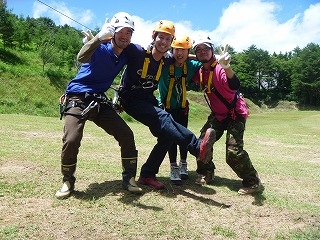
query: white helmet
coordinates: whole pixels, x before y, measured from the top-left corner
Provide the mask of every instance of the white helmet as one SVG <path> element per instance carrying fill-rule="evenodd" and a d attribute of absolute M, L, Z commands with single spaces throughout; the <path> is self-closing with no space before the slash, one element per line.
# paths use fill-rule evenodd
<path fill-rule="evenodd" d="M 198 36 L 193 42 L 193 47 L 194 51 L 199 44 L 204 44 L 213 49 L 214 45 L 210 37 L 208 36 Z"/>
<path fill-rule="evenodd" d="M 122 29 L 126 27 L 131 28 L 133 32 L 135 29 L 134 22 L 132 18 L 128 13 L 124 12 L 118 12 L 120 13 L 116 13 L 112 18 L 110 22 L 114 27 L 115 28 L 115 32 L 119 32 Z"/>

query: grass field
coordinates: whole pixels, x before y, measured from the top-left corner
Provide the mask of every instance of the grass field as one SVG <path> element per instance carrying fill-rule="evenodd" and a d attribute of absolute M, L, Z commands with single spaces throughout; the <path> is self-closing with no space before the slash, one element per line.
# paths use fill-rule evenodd
<path fill-rule="evenodd" d="M 190 177 L 182 186 L 172 185 L 169 180 L 169 161 L 166 156 L 157 177 L 166 184 L 166 190 L 156 191 L 144 186 L 144 194 L 136 195 L 121 189 L 121 175 L 120 152 L 117 142 L 92 123 L 88 121 L 79 155 L 75 193 L 67 200 L 58 200 L 53 196 L 61 185 L 60 164 L 61 141 L 63 122 L 56 118 L 8 114 L 0 114 L 0 239 L 134 239 L 289 239 L 320 239 L 320 111 L 285 111 L 252 114 L 248 120 L 245 136 L 245 147 L 261 177 L 264 187 L 264 192 L 249 196 L 241 196 L 236 193 L 242 182 L 225 163 L 224 138 L 215 144 L 216 177 L 213 185 L 200 187 L 194 184 L 196 163 L 193 155 L 188 157 Z M 156 140 L 145 126 L 131 121 L 130 125 L 135 133 L 139 156 L 138 173 Z M 206 116 L 202 121 L 191 121 L 190 128 L 197 136 Z"/>

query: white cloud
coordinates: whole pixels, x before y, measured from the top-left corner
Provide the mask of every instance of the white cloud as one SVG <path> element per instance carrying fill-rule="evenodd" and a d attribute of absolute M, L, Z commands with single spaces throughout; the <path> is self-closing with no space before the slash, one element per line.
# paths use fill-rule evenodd
<path fill-rule="evenodd" d="M 320 3 L 316 3 L 318 4 L 312 5 L 307 9 L 304 12 L 302 17 L 301 18 L 300 22 L 297 22 L 297 32 L 298 40 L 304 45 L 308 44 L 311 40 L 316 43 L 320 44 L 320 16 L 319 18 L 320 12 Z"/>
<path fill-rule="evenodd" d="M 91 10 L 80 11 L 79 9 L 69 9 L 65 3 L 63 2 L 51 2 L 49 6 L 51 7 L 49 7 L 45 5 L 38 2 L 34 2 L 33 7 L 33 17 L 36 18 L 42 17 L 44 16 L 48 17 L 53 20 L 56 24 L 57 25 L 66 25 L 64 24 L 78 28 L 83 28 L 80 24 L 84 25 L 88 24 L 92 22 L 94 18 L 94 15 Z"/>
<path fill-rule="evenodd" d="M 291 51 L 298 46 L 302 48 L 311 42 L 320 44 L 320 3 L 312 4 L 303 12 L 297 14 L 285 22 L 280 22 L 277 17 L 277 14 L 281 14 L 281 11 L 286 11 L 281 6 L 272 1 L 252 0 L 240 0 L 230 4 L 227 8 L 223 10 L 222 15 L 219 20 L 219 24 L 216 29 L 210 30 L 208 29 L 194 30 L 192 26 L 192 20 L 188 21 L 175 22 L 176 34 L 182 34 L 187 33 L 193 39 L 199 35 L 206 35 L 210 36 L 216 46 L 228 44 L 232 46 L 237 52 L 241 52 L 253 44 L 262 49 L 272 53 L 286 52 Z M 97 23 L 97 19 L 91 10 L 68 9 L 64 2 L 51 2 L 49 5 L 73 19 L 75 19 L 85 26 L 92 26 L 94 21 L 98 28 L 101 28 L 103 23 Z M 138 16 L 133 16 L 136 26 L 136 30 L 133 35 L 132 42 L 137 43 L 143 46 L 147 46 L 151 41 L 152 31 L 157 22 L 151 20 L 146 20 Z M 35 11 L 33 17 L 48 16 L 58 25 L 68 24 L 77 28 L 84 28 L 70 19 L 40 3 L 35 2 L 33 7 Z"/>
<path fill-rule="evenodd" d="M 133 33 L 132 40 L 133 43 L 137 43 L 144 47 L 146 47 L 151 43 L 152 39 L 152 32 L 156 22 L 146 21 L 143 19 L 137 16 L 132 16 L 134 20 L 135 26 L 135 32 Z"/>
<path fill-rule="evenodd" d="M 220 19 L 218 27 L 212 31 L 205 30 L 193 30 L 191 22 L 188 21 L 175 23 L 177 33 L 188 33 L 193 38 L 199 35 L 206 35 L 210 36 L 216 46 L 221 45 L 229 44 L 238 52 L 245 50 L 253 44 L 262 49 L 267 51 L 271 54 L 274 52 L 278 53 L 291 51 L 298 46 L 302 48 L 311 42 L 320 44 L 320 3 L 312 5 L 302 13 L 296 15 L 285 22 L 281 23 L 277 20 L 276 15 L 282 8 L 273 2 L 262 2 L 259 0 L 240 0 L 240 1 L 232 3 L 224 10 Z M 148 21 L 146 22 L 141 18 L 137 17 L 136 23 L 137 29 L 133 37 L 133 42 L 139 43 L 144 46 L 151 41 L 151 33 L 153 28 L 156 23 Z"/>
<path fill-rule="evenodd" d="M 210 33 L 216 44 L 221 45 L 228 43 L 238 52 L 246 49 L 253 44 L 262 49 L 266 50 L 270 53 L 288 52 L 298 46 L 303 49 L 309 42 L 320 43 L 320 3 L 311 6 L 302 13 L 295 16 L 284 23 L 280 23 L 276 18 L 276 12 L 282 8 L 272 2 L 262 2 L 259 0 L 243 0 L 231 4 L 222 14 L 219 25 L 215 30 Z"/>

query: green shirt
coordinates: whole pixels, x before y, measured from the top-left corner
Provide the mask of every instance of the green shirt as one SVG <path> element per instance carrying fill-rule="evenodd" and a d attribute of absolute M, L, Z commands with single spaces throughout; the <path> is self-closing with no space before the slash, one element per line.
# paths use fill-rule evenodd
<path fill-rule="evenodd" d="M 186 85 L 191 81 L 194 74 L 201 66 L 201 62 L 194 60 L 187 60 L 186 63 L 186 71 L 185 69 L 186 76 L 183 76 L 184 70 L 184 66 L 180 67 L 174 66 L 174 78 L 170 79 L 170 66 L 165 66 L 162 70 L 158 85 L 159 93 L 158 101 L 163 104 L 166 108 L 175 109 L 183 108 L 183 99 L 186 99 Z M 170 81 L 174 81 L 171 83 L 170 85 Z M 169 102 L 170 106 L 167 106 Z"/>

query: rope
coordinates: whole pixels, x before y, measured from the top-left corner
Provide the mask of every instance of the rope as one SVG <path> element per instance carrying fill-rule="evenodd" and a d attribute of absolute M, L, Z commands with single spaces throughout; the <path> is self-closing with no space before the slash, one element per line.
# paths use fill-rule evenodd
<path fill-rule="evenodd" d="M 82 26 L 85 27 L 85 28 L 90 30 L 93 31 L 93 30 L 84 25 L 68 16 L 54 8 L 43 2 L 39 0 L 36 0 L 39 2 L 55 11 L 66 17 Z"/>

